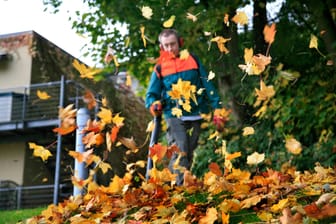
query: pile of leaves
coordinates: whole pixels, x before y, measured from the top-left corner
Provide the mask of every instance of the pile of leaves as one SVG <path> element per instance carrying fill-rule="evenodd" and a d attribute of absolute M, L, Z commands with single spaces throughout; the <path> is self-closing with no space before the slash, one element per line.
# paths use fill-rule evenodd
<path fill-rule="evenodd" d="M 82 196 L 74 196 L 56 205 L 52 204 L 38 216 L 29 219 L 27 223 L 153 223 L 229 223 L 232 215 L 239 219 L 239 212 L 243 210 L 253 211 L 263 223 L 311 223 L 315 220 L 329 219 L 336 216 L 336 175 L 335 170 L 321 167 L 317 164 L 313 172 L 298 173 L 294 168 L 290 168 L 284 172 L 280 172 L 270 169 L 264 172 L 253 174 L 247 171 L 233 168 L 231 172 L 221 172 L 217 164 L 211 164 L 209 172 L 201 179 L 197 179 L 188 172 L 185 172 L 184 186 L 174 186 L 175 177 L 167 168 L 160 170 L 154 168 L 151 172 L 151 178 L 147 181 L 143 181 L 139 187 L 133 186 L 132 174 L 135 166 L 142 163 L 138 163 L 129 165 L 130 171 L 122 178 L 115 176 L 108 187 L 99 186 L 92 181 L 87 182 L 86 193 Z"/>

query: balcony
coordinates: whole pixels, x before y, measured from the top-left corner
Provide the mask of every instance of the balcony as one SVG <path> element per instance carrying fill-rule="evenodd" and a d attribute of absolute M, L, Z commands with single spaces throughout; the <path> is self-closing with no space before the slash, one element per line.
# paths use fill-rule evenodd
<path fill-rule="evenodd" d="M 64 81 L 58 81 L 46 83 L 36 84 L 24 87 L 18 87 L 7 89 L 0 89 L 0 132 L 23 130 L 54 126 L 58 126 L 58 112 L 60 107 L 63 107 L 69 104 L 74 104 L 75 108 L 83 107 L 82 95 L 84 94 L 85 88 L 78 83 L 70 80 Z M 50 97 L 49 99 L 43 100 L 36 95 L 38 91 L 46 92 Z"/>

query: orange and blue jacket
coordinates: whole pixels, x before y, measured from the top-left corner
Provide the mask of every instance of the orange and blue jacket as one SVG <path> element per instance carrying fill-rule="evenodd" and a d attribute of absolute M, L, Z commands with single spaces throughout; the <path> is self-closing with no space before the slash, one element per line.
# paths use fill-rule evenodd
<path fill-rule="evenodd" d="M 153 102 L 157 101 L 161 101 L 163 108 L 163 113 L 165 118 L 176 117 L 172 114 L 172 110 L 175 106 L 183 110 L 183 116 L 193 116 L 205 113 L 209 113 L 211 108 L 213 109 L 222 108 L 222 103 L 216 89 L 211 80 L 208 80 L 208 74 L 204 67 L 200 62 L 197 57 L 190 55 L 185 59 L 181 59 L 178 57 L 170 57 L 160 61 L 160 64 L 155 65 L 146 94 L 145 105 L 149 109 Z M 177 83 L 180 78 L 183 81 L 190 81 L 192 85 L 196 86 L 196 99 L 197 103 L 191 100 L 190 102 L 191 108 L 190 112 L 185 111 L 178 103 L 176 99 L 171 99 L 168 93 L 172 90 L 172 85 Z M 197 91 L 202 88 L 204 91 Z M 201 92 L 201 94 L 197 93 Z"/>

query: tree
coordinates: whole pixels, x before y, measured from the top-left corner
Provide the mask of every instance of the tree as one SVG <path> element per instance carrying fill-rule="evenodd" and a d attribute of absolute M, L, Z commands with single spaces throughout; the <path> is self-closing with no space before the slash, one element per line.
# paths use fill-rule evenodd
<path fill-rule="evenodd" d="M 203 61 L 207 68 L 216 74 L 219 88 L 224 100 L 234 111 L 236 122 L 229 123 L 230 135 L 225 137 L 231 139 L 229 144 L 231 148 L 250 148 L 268 152 L 274 160 L 301 162 L 308 158 L 307 166 L 320 159 L 333 163 L 332 150 L 335 141 L 334 124 L 336 113 L 333 106 L 335 83 L 333 76 L 335 69 L 335 4 L 332 0 L 314 1 L 290 0 L 284 1 L 281 11 L 270 22 L 265 19 L 267 0 L 254 0 L 253 25 L 252 31 L 245 28 L 243 32 L 237 32 L 237 25 L 231 20 L 238 10 L 250 2 L 241 0 L 234 1 L 204 0 L 195 1 L 183 0 L 159 1 L 143 0 L 136 3 L 130 0 L 121 1 L 111 0 L 101 0 L 97 1 L 85 1 L 91 8 L 91 12 L 80 14 L 74 21 L 73 26 L 81 33 L 89 33 L 95 48 L 89 53 L 101 61 L 108 45 L 112 47 L 121 64 L 120 69 L 126 69 L 146 86 L 153 66 L 153 59 L 158 56 L 158 44 L 157 37 L 165 21 L 175 15 L 173 28 L 177 28 L 186 41 L 184 47 L 202 57 Z M 262 33 L 265 25 L 275 21 L 277 25 L 276 39 L 269 52 L 273 62 L 260 77 L 269 85 L 273 84 L 276 92 L 266 112 L 261 116 L 255 116 L 256 110 L 261 109 L 254 105 L 256 98 L 254 89 L 259 88 L 259 80 L 252 76 L 246 76 L 238 67 L 244 60 L 244 48 L 253 48 L 255 53 L 265 54 L 265 46 Z M 309 149 L 300 157 L 295 157 L 284 151 L 284 139 L 285 135 L 294 135 Z M 253 125 L 261 131 L 253 137 L 244 138 L 240 136 L 242 126 Z M 225 45 L 229 51 L 228 55 L 219 51 L 213 39 L 219 36 L 230 39 Z M 312 35 L 318 37 L 318 49 L 309 48 L 309 41 Z M 58 7 L 62 0 L 49 0 L 46 4 Z M 316 153 L 316 147 L 326 149 L 321 153 Z M 122 34 L 120 26 L 125 27 L 126 33 Z M 147 19 L 142 13 L 147 9 Z M 225 14 L 230 18 L 225 23 Z M 108 69 L 112 69 L 112 63 Z M 325 141 L 321 142 L 322 137 Z"/>

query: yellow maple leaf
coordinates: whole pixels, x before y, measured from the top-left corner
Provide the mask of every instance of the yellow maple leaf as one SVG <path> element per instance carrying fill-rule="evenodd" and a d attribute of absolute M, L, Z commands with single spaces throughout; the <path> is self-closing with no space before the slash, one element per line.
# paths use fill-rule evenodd
<path fill-rule="evenodd" d="M 252 135 L 254 134 L 254 128 L 252 127 L 246 127 L 244 128 L 243 129 L 243 135 L 242 133 L 243 136 Z"/>
<path fill-rule="evenodd" d="M 180 117 L 182 116 L 182 110 L 176 107 L 175 106 L 172 110 L 172 115 L 173 115 L 179 118 Z"/>
<path fill-rule="evenodd" d="M 182 60 L 186 60 L 189 56 L 190 55 L 188 50 L 186 49 L 182 50 L 180 52 L 180 59 Z"/>
<path fill-rule="evenodd" d="M 147 19 L 151 19 L 151 18 L 153 14 L 153 10 L 148 6 L 144 6 L 141 8 L 142 16 L 145 17 Z"/>
<path fill-rule="evenodd" d="M 94 68 L 87 67 L 86 65 L 81 63 L 76 59 L 75 58 L 72 64 L 76 70 L 80 73 L 80 77 L 83 78 L 93 79 L 95 74 L 96 75 L 102 71 L 102 69 Z"/>
<path fill-rule="evenodd" d="M 265 157 L 265 154 L 264 153 L 260 154 L 257 152 L 255 152 L 253 153 L 247 157 L 247 164 L 250 165 L 256 165 L 264 161 Z"/>
<path fill-rule="evenodd" d="M 244 25 L 248 24 L 248 18 L 245 12 L 239 11 L 238 11 L 234 17 L 233 16 L 232 21 L 236 23 L 237 24 Z"/>
<path fill-rule="evenodd" d="M 47 92 L 43 91 L 37 90 L 37 94 L 38 98 L 42 100 L 46 100 L 50 98 L 51 97 Z"/>
<path fill-rule="evenodd" d="M 123 126 L 124 124 L 123 122 L 125 118 L 124 117 L 120 117 L 119 114 L 121 113 L 117 113 L 114 117 L 113 115 L 112 122 L 112 123 L 119 127 Z"/>
<path fill-rule="evenodd" d="M 111 165 L 105 162 L 101 161 L 98 166 L 102 171 L 104 175 L 109 169 L 112 169 Z"/>
<path fill-rule="evenodd" d="M 276 204 L 272 205 L 271 210 L 272 212 L 277 213 L 281 211 L 285 208 L 289 206 L 289 200 L 290 199 L 286 198 L 281 200 Z"/>
<path fill-rule="evenodd" d="M 33 156 L 38 157 L 39 157 L 43 160 L 41 161 L 45 161 L 51 156 L 52 156 L 51 152 L 47 149 L 44 147 L 40 145 L 36 145 L 35 143 L 31 142 L 28 143 L 30 149 L 33 149 Z"/>
<path fill-rule="evenodd" d="M 263 221 L 270 222 L 273 218 L 273 216 L 270 212 L 262 211 L 259 213 L 257 213 L 257 216 Z"/>
<path fill-rule="evenodd" d="M 275 95 L 275 91 L 273 86 L 272 85 L 266 86 L 264 82 L 261 79 L 260 81 L 260 91 L 259 89 L 255 89 L 255 90 L 257 97 L 257 101 L 264 101 L 269 99 Z"/>
<path fill-rule="evenodd" d="M 290 136 L 286 138 L 285 142 L 285 146 L 288 151 L 293 154 L 297 155 L 301 153 L 302 149 L 301 143 L 294 138 L 295 137 Z"/>
<path fill-rule="evenodd" d="M 274 23 L 273 22 L 270 26 L 266 25 L 265 26 L 263 30 L 264 38 L 264 39 L 266 43 L 271 44 L 274 42 L 276 30 L 276 24 Z"/>
<path fill-rule="evenodd" d="M 163 26 L 163 27 L 168 28 L 172 27 L 174 23 L 176 16 L 174 15 L 172 15 L 168 20 L 164 21 Z"/>
<path fill-rule="evenodd" d="M 229 51 L 225 46 L 225 43 L 231 40 L 231 38 L 225 38 L 221 36 L 217 36 L 213 38 L 209 41 L 214 42 L 218 43 L 217 44 L 217 46 L 221 53 L 222 52 L 226 54 L 230 52 Z"/>
<path fill-rule="evenodd" d="M 100 109 L 100 113 L 99 111 L 97 115 L 105 124 L 108 124 L 112 122 L 112 114 L 111 110 L 107 109 L 103 107 L 101 107 Z"/>

